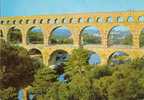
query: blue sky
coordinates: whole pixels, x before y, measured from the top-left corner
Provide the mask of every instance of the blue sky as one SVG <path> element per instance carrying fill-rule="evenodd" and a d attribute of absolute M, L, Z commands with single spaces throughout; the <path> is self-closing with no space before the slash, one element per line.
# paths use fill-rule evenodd
<path fill-rule="evenodd" d="M 71 13 L 88 12 L 99 12 L 116 11 L 124 11 L 132 9 L 137 10 L 144 10 L 144 0 L 0 0 L 0 7 L 1 9 L 0 16 L 19 16 L 26 15 L 24 16 L 37 15 L 41 15 L 56 14 Z"/>

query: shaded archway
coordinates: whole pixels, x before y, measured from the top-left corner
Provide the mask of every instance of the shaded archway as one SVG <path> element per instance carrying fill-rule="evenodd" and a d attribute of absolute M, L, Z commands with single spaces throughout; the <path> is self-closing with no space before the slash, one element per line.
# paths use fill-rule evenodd
<path fill-rule="evenodd" d="M 87 22 L 90 23 L 94 22 L 94 18 L 92 17 L 88 17 Z"/>
<path fill-rule="evenodd" d="M 128 27 L 122 26 L 115 26 L 117 27 L 113 27 L 109 32 L 108 37 L 108 46 L 119 46 L 124 47 L 122 46 L 126 47 L 125 46 L 127 47 L 132 45 L 132 34 L 129 29 Z"/>
<path fill-rule="evenodd" d="M 98 23 L 103 23 L 104 21 L 105 20 L 101 17 L 98 17 L 97 20 Z"/>
<path fill-rule="evenodd" d="M 30 49 L 28 52 L 31 58 L 35 60 L 36 61 L 40 62 L 41 64 L 43 62 L 43 58 L 40 50 L 33 48 L 34 49 Z"/>
<path fill-rule="evenodd" d="M 35 27 L 31 27 L 27 32 L 27 39 L 26 37 L 27 41 L 27 44 L 43 44 L 44 39 L 43 38 L 43 33 L 40 27 L 33 26 Z"/>
<path fill-rule="evenodd" d="M 100 57 L 97 53 L 90 51 L 89 54 L 88 63 L 91 65 L 96 65 L 101 63 L 101 61 Z"/>
<path fill-rule="evenodd" d="M 72 35 L 70 31 L 65 27 L 58 27 L 54 29 L 51 33 L 51 35 L 49 39 L 49 44 L 72 44 L 73 42 Z"/>
<path fill-rule="evenodd" d="M 69 55 L 66 51 L 62 50 L 57 50 L 53 52 L 50 56 L 50 58 L 48 62 L 49 63 L 49 67 L 56 70 L 59 75 L 63 74 L 64 72 L 64 68 L 65 64 L 68 60 L 69 59 Z"/>
<path fill-rule="evenodd" d="M 80 41 L 81 45 L 95 44 L 101 44 L 101 39 L 100 32 L 96 27 L 90 26 L 86 26 L 88 27 L 84 27 L 81 32 L 80 35 Z"/>
<path fill-rule="evenodd" d="M 17 44 L 22 43 L 22 34 L 21 30 L 16 27 L 12 27 L 8 30 L 7 39 L 8 41 L 13 44 Z"/>
<path fill-rule="evenodd" d="M 134 18 L 132 16 L 128 16 L 127 20 L 129 23 L 134 22 Z"/>
<path fill-rule="evenodd" d="M 143 28 L 140 34 L 140 38 L 139 39 L 140 43 L 140 47 L 144 47 L 144 28 Z"/>
<path fill-rule="evenodd" d="M 0 30 L 0 38 L 3 38 L 4 36 L 3 30 L 1 28 Z"/>
<path fill-rule="evenodd" d="M 117 22 L 123 22 L 124 20 L 124 18 L 120 16 L 118 17 L 117 18 Z"/>
<path fill-rule="evenodd" d="M 109 56 L 108 63 L 108 64 L 114 66 L 112 65 L 117 65 L 126 63 L 126 62 L 130 61 L 130 58 L 128 54 L 124 52 L 120 51 L 118 51 L 113 53 Z"/>
<path fill-rule="evenodd" d="M 107 19 L 108 24 L 109 23 L 112 23 L 113 21 L 112 15 L 111 17 L 110 15 Z"/>
<path fill-rule="evenodd" d="M 83 23 L 84 22 L 84 18 L 80 17 L 78 20 L 79 23 Z"/>
<path fill-rule="evenodd" d="M 139 16 L 138 21 L 142 23 L 144 22 L 144 16 Z"/>

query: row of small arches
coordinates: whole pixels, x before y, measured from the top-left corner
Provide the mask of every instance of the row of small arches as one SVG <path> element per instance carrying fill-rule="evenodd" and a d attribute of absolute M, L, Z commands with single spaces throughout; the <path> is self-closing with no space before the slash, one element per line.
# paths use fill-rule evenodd
<path fill-rule="evenodd" d="M 77 23 L 86 23 L 84 22 L 91 23 L 95 22 L 100 23 L 105 23 L 120 22 L 118 23 L 123 22 L 130 22 L 128 23 L 137 22 L 143 23 L 144 21 L 144 16 L 139 16 L 139 17 L 135 19 L 133 16 L 129 16 L 126 18 L 119 16 L 115 18 L 114 18 L 111 16 L 110 16 L 106 18 L 100 17 L 95 18 L 93 17 L 89 17 L 86 19 L 81 17 L 79 18 L 69 18 L 57 19 L 59 18 L 51 19 L 28 19 L 22 20 L 24 19 L 10 21 L 10 20 L 5 21 L 3 20 L 0 21 L 0 24 L 58 24 L 62 23 L 62 24 Z"/>

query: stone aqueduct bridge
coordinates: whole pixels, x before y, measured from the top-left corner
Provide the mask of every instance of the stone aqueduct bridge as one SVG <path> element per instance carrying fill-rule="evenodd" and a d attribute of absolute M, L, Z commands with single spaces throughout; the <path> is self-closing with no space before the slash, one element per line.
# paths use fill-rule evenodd
<path fill-rule="evenodd" d="M 19 44 L 28 50 L 35 48 L 41 51 L 44 63 L 47 64 L 51 54 L 55 51 L 60 49 L 66 51 L 70 54 L 71 52 L 74 48 L 78 48 L 80 45 L 80 34 L 82 29 L 87 26 L 94 26 L 98 28 L 100 30 L 101 34 L 102 43 L 99 46 L 95 45 L 85 45 L 84 48 L 95 52 L 100 56 L 101 60 L 101 64 L 106 64 L 111 54 L 112 54 L 117 51 L 122 51 L 128 54 L 132 58 L 134 58 L 144 56 L 144 48 L 140 48 L 139 39 L 141 31 L 144 27 L 144 22 L 140 22 L 139 20 L 140 16 L 144 16 L 144 11 L 128 12 L 130 11 L 126 12 L 119 12 L 99 13 L 92 13 L 78 14 L 60 15 L 40 16 L 27 16 L 7 17 L 0 17 L 0 29 L 4 32 L 3 37 L 6 41 L 7 39 L 7 35 L 8 31 L 11 27 L 15 27 L 15 26 L 21 30 L 22 34 L 22 42 L 23 43 Z M 130 30 L 133 36 L 133 44 L 130 48 L 122 47 L 110 47 L 106 44 L 108 44 L 108 34 L 111 29 L 116 26 L 127 26 Z M 53 30 L 57 27 L 60 27 L 58 26 L 63 26 L 68 28 L 72 34 L 73 41 L 73 45 L 52 45 L 48 44 L 48 41 L 52 31 Z M 44 38 L 44 44 L 27 44 L 26 41 L 27 31 L 34 26 L 38 26 L 42 29 Z M 135 20 L 131 22 L 130 22 L 128 18 L 132 18 Z M 113 22 L 110 22 L 109 18 L 112 18 Z M 124 20 L 123 21 L 119 20 L 119 18 L 123 18 Z M 91 19 L 95 19 L 92 22 Z M 101 21 L 99 20 L 104 19 Z"/>

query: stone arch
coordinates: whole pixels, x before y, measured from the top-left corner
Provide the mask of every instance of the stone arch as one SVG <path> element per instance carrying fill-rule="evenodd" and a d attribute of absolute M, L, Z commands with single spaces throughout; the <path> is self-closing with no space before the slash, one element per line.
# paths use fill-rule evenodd
<path fill-rule="evenodd" d="M 10 24 L 10 20 L 7 20 L 7 24 Z"/>
<path fill-rule="evenodd" d="M 1 19 L 0 24 L 4 24 L 4 20 L 2 20 Z"/>
<path fill-rule="evenodd" d="M 87 22 L 90 23 L 94 22 L 94 18 L 92 17 L 88 17 Z"/>
<path fill-rule="evenodd" d="M 80 42 L 78 42 L 82 45 L 93 44 L 97 45 L 95 44 L 101 44 L 101 35 L 99 29 L 94 26 L 87 26 L 83 28 L 80 32 Z"/>
<path fill-rule="evenodd" d="M 57 64 L 55 65 L 63 63 L 67 61 L 69 57 L 69 53 L 67 51 L 60 49 L 53 51 L 50 55 L 48 60 L 48 64 L 50 65 L 54 65 Z"/>
<path fill-rule="evenodd" d="M 30 20 L 28 18 L 26 21 L 26 24 L 29 24 Z"/>
<path fill-rule="evenodd" d="M 55 24 L 55 19 L 50 19 L 49 22 L 49 24 Z"/>
<path fill-rule="evenodd" d="M 73 18 L 70 18 L 69 23 L 72 23 L 73 22 Z"/>
<path fill-rule="evenodd" d="M 122 51 L 117 51 L 113 52 L 109 57 L 108 60 L 108 64 L 114 66 L 112 65 L 117 65 L 126 63 L 126 62 L 130 61 L 131 57 L 130 59 L 130 55 Z"/>
<path fill-rule="evenodd" d="M 101 59 L 99 55 L 95 52 L 91 51 L 89 51 L 88 64 L 92 65 L 96 65 L 101 63 Z"/>
<path fill-rule="evenodd" d="M 139 16 L 138 21 L 142 23 L 144 23 L 144 16 Z"/>
<path fill-rule="evenodd" d="M 51 31 L 48 43 L 51 44 L 73 44 L 72 34 L 67 27 L 59 26 L 55 28 Z"/>
<path fill-rule="evenodd" d="M 40 24 L 43 24 L 43 21 L 45 20 L 41 19 L 40 20 Z"/>
<path fill-rule="evenodd" d="M 101 17 L 98 17 L 96 21 L 99 23 L 103 23 L 104 21 L 105 20 Z"/>
<path fill-rule="evenodd" d="M 13 44 L 17 44 L 22 43 L 22 34 L 21 29 L 20 29 L 15 26 L 12 27 L 8 29 L 7 37 L 7 41 L 8 41 Z"/>
<path fill-rule="evenodd" d="M 4 33 L 2 29 L 0 29 L 0 38 L 3 38 L 4 37 Z"/>
<path fill-rule="evenodd" d="M 120 16 L 117 17 L 117 22 L 124 22 L 124 18 Z"/>
<path fill-rule="evenodd" d="M 51 19 L 47 19 L 47 23 L 50 24 Z"/>
<path fill-rule="evenodd" d="M 13 24 L 16 24 L 16 20 L 13 20 Z"/>
<path fill-rule="evenodd" d="M 107 17 L 107 22 L 109 23 L 113 22 L 113 20 L 112 16 L 108 16 L 110 17 Z"/>
<path fill-rule="evenodd" d="M 29 28 L 27 32 L 26 38 L 27 42 L 27 44 L 43 44 L 44 42 L 43 32 L 41 28 L 42 27 L 37 26 L 33 26 Z"/>
<path fill-rule="evenodd" d="M 66 24 L 67 23 L 67 19 L 65 18 L 63 18 L 62 21 L 63 24 Z"/>
<path fill-rule="evenodd" d="M 74 24 L 78 22 L 77 18 L 70 18 L 70 22 L 69 20 L 70 23 Z"/>
<path fill-rule="evenodd" d="M 19 24 L 23 24 L 23 19 L 20 19 L 19 22 Z"/>
<path fill-rule="evenodd" d="M 140 43 L 140 47 L 144 48 L 144 28 L 143 28 L 140 34 L 139 39 Z"/>
<path fill-rule="evenodd" d="M 108 46 L 117 46 L 126 47 L 124 46 L 128 47 L 131 47 L 132 45 L 132 34 L 129 28 L 125 26 L 115 26 L 113 27 L 112 27 L 108 33 L 107 40 L 108 40 L 107 43 L 108 41 Z"/>
<path fill-rule="evenodd" d="M 128 16 L 127 21 L 127 22 L 132 23 L 130 22 L 134 22 L 134 18 L 132 16 Z"/>
<path fill-rule="evenodd" d="M 33 24 L 36 24 L 37 23 L 37 19 L 34 19 L 33 22 Z"/>
<path fill-rule="evenodd" d="M 59 22 L 58 18 L 55 18 L 54 21 L 55 24 L 59 24 Z"/>
<path fill-rule="evenodd" d="M 81 16 L 78 20 L 78 23 L 83 23 L 84 21 L 84 20 Z"/>
<path fill-rule="evenodd" d="M 43 62 L 43 56 L 40 50 L 36 48 L 31 48 L 31 50 L 30 48 L 28 52 L 30 56 L 30 57 L 34 59 L 35 60 L 36 60 L 41 63 Z"/>

